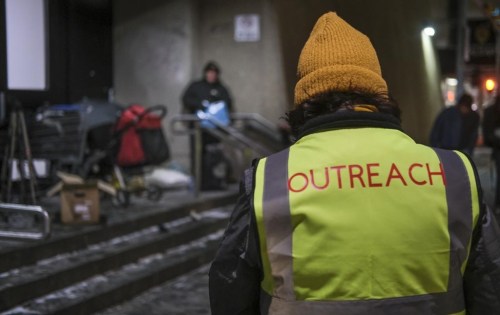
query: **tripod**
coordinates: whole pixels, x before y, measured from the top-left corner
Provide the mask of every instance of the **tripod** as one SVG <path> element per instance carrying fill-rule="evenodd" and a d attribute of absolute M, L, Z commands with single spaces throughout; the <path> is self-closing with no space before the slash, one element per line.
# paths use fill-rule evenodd
<path fill-rule="evenodd" d="M 5 148 L 5 152 L 3 161 L 1 178 L 3 187 L 1 197 L 4 202 L 12 202 L 12 197 L 13 180 L 19 179 L 20 197 L 20 202 L 27 203 L 30 201 L 36 205 L 36 194 L 35 190 L 36 184 L 36 174 L 33 162 L 31 149 L 28 136 L 24 113 L 20 102 L 15 102 L 13 110 L 10 115 L 8 136 L 9 134 L 9 140 Z M 26 190 L 25 183 L 28 179 L 29 199 L 26 196 Z M 17 178 L 14 178 L 14 174 L 17 174 Z"/>

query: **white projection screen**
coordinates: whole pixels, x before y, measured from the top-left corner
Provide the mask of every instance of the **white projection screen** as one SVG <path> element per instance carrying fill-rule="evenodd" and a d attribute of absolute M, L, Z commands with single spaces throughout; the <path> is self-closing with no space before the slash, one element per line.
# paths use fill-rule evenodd
<path fill-rule="evenodd" d="M 7 88 L 13 90 L 47 90 L 46 55 L 47 51 L 46 42 L 46 5 L 45 0 L 5 0 L 6 18 L 7 70 Z"/>

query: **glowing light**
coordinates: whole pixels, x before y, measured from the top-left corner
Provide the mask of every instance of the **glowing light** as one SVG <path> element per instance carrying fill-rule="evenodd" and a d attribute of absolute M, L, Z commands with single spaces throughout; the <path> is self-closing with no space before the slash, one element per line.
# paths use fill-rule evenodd
<path fill-rule="evenodd" d="M 487 79 L 485 82 L 485 87 L 487 91 L 493 91 L 495 89 L 496 83 L 493 79 Z"/>
<path fill-rule="evenodd" d="M 457 86 L 458 82 L 458 80 L 454 78 L 446 78 L 446 84 L 450 86 Z"/>
<path fill-rule="evenodd" d="M 435 96 L 432 98 L 437 100 L 443 97 L 441 87 L 441 78 L 440 74 L 438 61 L 436 53 L 436 49 L 434 49 L 432 38 L 428 36 L 421 32 L 422 48 L 422 53 L 423 59 L 425 66 L 425 75 L 424 79 L 425 85 L 429 94 Z"/>
<path fill-rule="evenodd" d="M 447 91 L 447 102 L 450 103 L 455 103 L 456 96 L 454 91 Z"/>
<path fill-rule="evenodd" d="M 432 27 L 427 27 L 423 29 L 423 33 L 426 35 L 431 37 L 435 35 L 435 29 Z"/>

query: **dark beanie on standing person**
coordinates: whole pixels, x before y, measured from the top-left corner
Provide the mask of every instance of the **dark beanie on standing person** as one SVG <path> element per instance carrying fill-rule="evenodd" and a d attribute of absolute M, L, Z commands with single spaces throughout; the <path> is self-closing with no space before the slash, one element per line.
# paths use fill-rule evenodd
<path fill-rule="evenodd" d="M 211 70 L 217 72 L 219 75 L 220 73 L 220 69 L 218 65 L 214 62 L 213 61 L 209 61 L 205 66 L 203 70 L 203 73 L 207 73 L 206 72 Z"/>
<path fill-rule="evenodd" d="M 329 12 L 320 17 L 316 23 L 300 55 L 297 72 L 298 81 L 295 87 L 295 107 L 321 94 L 334 91 L 341 92 L 348 92 L 353 91 L 372 94 L 387 95 L 387 85 L 381 74 L 381 70 L 377 55 L 368 37 L 356 30 L 334 12 Z"/>

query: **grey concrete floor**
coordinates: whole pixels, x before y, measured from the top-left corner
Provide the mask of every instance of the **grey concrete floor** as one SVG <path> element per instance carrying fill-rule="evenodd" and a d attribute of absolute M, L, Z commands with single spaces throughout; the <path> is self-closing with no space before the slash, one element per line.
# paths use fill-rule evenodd
<path fill-rule="evenodd" d="M 149 290 L 126 303 L 116 306 L 98 314 L 99 315 L 113 315 L 117 314 L 124 315 L 140 315 L 144 314 L 153 315 L 210 315 L 208 291 L 208 275 L 209 265 L 206 265 L 190 273 L 162 285 Z"/>

